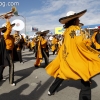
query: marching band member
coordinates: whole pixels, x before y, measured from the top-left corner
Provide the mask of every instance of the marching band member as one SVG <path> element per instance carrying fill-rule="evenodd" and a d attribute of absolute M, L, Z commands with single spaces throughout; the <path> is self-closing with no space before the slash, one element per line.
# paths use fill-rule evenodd
<path fill-rule="evenodd" d="M 92 44 L 91 46 L 95 49 L 99 51 L 100 51 L 100 29 L 98 28 L 99 29 L 94 29 L 94 32 L 91 38 Z"/>
<path fill-rule="evenodd" d="M 6 15 L 4 15 L 4 17 L 6 20 L 6 29 L 2 31 L 4 33 L 4 37 L 6 48 L 6 58 L 8 62 L 9 68 L 9 84 L 10 82 L 11 86 L 15 86 L 14 79 L 14 68 L 13 55 L 14 41 L 14 37 L 10 35 L 11 31 L 12 31 L 12 27 L 10 23 L 9 19 L 11 16 L 10 17 Z"/>
<path fill-rule="evenodd" d="M 36 51 L 35 47 L 36 43 L 36 39 L 34 37 L 31 42 L 31 46 L 33 53 L 33 55 Z"/>
<path fill-rule="evenodd" d="M 59 51 L 62 44 L 62 40 L 61 37 L 58 41 L 58 44 L 57 53 L 57 55 Z"/>
<path fill-rule="evenodd" d="M 49 62 L 49 52 L 48 48 L 47 41 L 45 38 L 46 34 L 50 31 L 48 30 L 46 31 L 44 31 L 40 32 L 42 31 L 35 33 L 39 35 L 37 39 L 36 46 L 37 50 L 36 54 L 36 58 L 35 67 L 39 67 L 44 57 L 46 66 Z"/>
<path fill-rule="evenodd" d="M 23 35 L 21 34 L 20 33 L 21 37 L 21 45 L 23 46 L 21 46 L 24 52 L 25 49 L 26 41 Z"/>
<path fill-rule="evenodd" d="M 89 46 L 86 45 L 81 34 L 81 30 L 79 26 L 79 19 L 82 15 L 86 13 L 87 10 L 85 10 L 78 13 L 71 11 L 66 14 L 68 15 L 64 17 L 59 19 L 59 22 L 62 24 L 64 24 L 65 31 L 64 34 L 64 41 L 59 51 L 57 56 L 56 57 L 46 68 L 47 73 L 55 78 L 55 80 L 51 86 L 50 87 L 48 93 L 49 96 L 54 94 L 55 92 L 63 81 L 64 80 L 68 80 L 70 79 L 79 80 L 80 78 L 81 82 L 81 90 L 79 94 L 79 100 L 91 100 L 91 91 L 90 82 L 89 82 L 91 77 L 93 77 L 98 74 L 100 73 L 100 52 L 97 51 Z"/>
<path fill-rule="evenodd" d="M 53 56 L 57 50 L 58 46 L 58 38 L 57 40 L 56 35 L 53 35 L 53 39 L 51 41 L 51 51 L 53 52 Z"/>
<path fill-rule="evenodd" d="M 1 29 L 0 27 L 0 82 L 1 80 L 5 80 L 7 79 L 3 78 L 3 72 L 6 66 L 8 66 L 10 65 L 6 63 L 8 62 L 9 63 L 6 58 L 7 53 L 6 52 L 6 46 L 5 42 L 4 37 L 5 36 L 1 35 L 1 30 L 2 32 L 6 30 L 6 27 L 2 27 Z M 13 26 L 12 24 L 11 26 Z"/>
<path fill-rule="evenodd" d="M 32 51 L 32 43 L 31 45 L 32 40 L 29 39 L 27 42 L 27 46 L 29 49 L 29 51 Z"/>
<path fill-rule="evenodd" d="M 15 40 L 14 42 L 16 51 L 17 51 L 18 59 L 19 60 L 21 64 L 23 64 L 22 55 L 22 50 L 24 42 L 23 38 L 22 37 L 19 33 L 19 31 L 15 31 L 15 32 L 14 36 Z"/>
<path fill-rule="evenodd" d="M 82 39 L 85 43 L 87 46 L 91 46 L 92 42 L 90 36 L 89 30 L 85 28 L 86 29 L 82 29 L 82 27 L 84 24 L 83 23 L 79 23 L 80 31 L 81 31 Z"/>

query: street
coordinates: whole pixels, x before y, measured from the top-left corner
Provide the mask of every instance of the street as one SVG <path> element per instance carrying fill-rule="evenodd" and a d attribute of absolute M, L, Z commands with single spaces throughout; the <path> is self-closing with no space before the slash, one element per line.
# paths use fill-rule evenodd
<path fill-rule="evenodd" d="M 81 87 L 80 80 L 75 81 L 73 80 L 67 80 L 63 82 L 55 94 L 56 95 L 48 96 L 48 94 L 47 94 L 50 84 L 53 82 L 54 78 L 49 76 L 46 72 L 45 70 L 45 66 L 44 61 L 42 63 L 40 68 L 35 68 L 34 65 L 35 61 L 35 57 L 33 53 L 28 51 L 26 48 L 26 50 L 22 52 L 22 55 L 24 62 L 25 60 L 24 64 L 20 64 L 19 62 L 15 62 L 15 78 L 16 86 L 10 86 L 9 83 L 9 67 L 6 67 L 4 71 L 4 78 L 8 79 L 5 81 L 0 82 L 0 100 L 78 100 L 80 89 Z M 91 86 L 92 90 L 92 100 L 100 100 L 100 75 L 96 75 L 92 80 Z M 51 61 L 57 56 L 55 55 L 51 55 L 51 51 L 50 54 L 50 61 Z"/>

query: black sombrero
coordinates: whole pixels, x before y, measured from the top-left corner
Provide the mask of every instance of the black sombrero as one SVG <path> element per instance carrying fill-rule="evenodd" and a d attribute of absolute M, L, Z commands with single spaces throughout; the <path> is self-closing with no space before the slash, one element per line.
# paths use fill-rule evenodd
<path fill-rule="evenodd" d="M 44 34 L 45 35 L 49 33 L 49 30 L 44 30 L 36 32 L 37 35 L 43 35 Z"/>
<path fill-rule="evenodd" d="M 82 15 L 86 13 L 87 10 L 84 10 L 78 13 L 74 13 L 76 12 L 70 11 L 68 12 L 66 17 L 63 17 L 59 19 L 59 22 L 62 24 L 64 24 L 73 19 L 78 17 L 78 18 L 82 16 Z"/>
<path fill-rule="evenodd" d="M 1 32 L 7 29 L 6 26 L 2 26 L 4 27 L 0 28 L 0 32 Z M 14 23 L 15 24 L 11 24 L 11 28 L 12 27 L 16 24 Z"/>

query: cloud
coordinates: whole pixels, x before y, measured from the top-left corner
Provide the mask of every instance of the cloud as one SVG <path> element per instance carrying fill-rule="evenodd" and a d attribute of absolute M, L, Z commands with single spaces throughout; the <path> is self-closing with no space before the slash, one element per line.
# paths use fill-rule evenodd
<path fill-rule="evenodd" d="M 54 28 L 59 26 L 63 26 L 63 25 L 59 23 L 59 18 L 64 17 L 68 11 L 72 11 L 71 10 L 76 12 L 76 13 L 81 11 L 87 9 L 87 10 L 86 14 L 81 17 L 80 19 L 83 24 L 84 22 L 84 25 L 97 24 L 99 24 L 100 22 L 100 10 L 99 8 L 100 4 L 99 0 L 43 0 L 43 1 L 41 0 L 43 5 L 41 5 L 41 9 L 37 9 L 35 8 L 28 11 L 30 12 L 20 12 L 24 17 L 25 15 L 26 23 L 26 29 L 27 31 L 31 31 L 31 26 L 39 28 L 39 30 L 44 30 L 48 29 L 52 31 L 53 32 L 54 32 Z M 20 19 L 24 20 L 23 18 Z"/>
<path fill-rule="evenodd" d="M 41 29 L 52 29 L 52 31 L 55 27 L 59 26 L 63 26 L 58 22 L 59 18 L 64 17 L 68 11 L 73 10 L 76 12 L 79 12 L 85 9 L 87 9 L 87 13 L 79 19 L 81 19 L 81 23 L 82 22 L 87 25 L 90 24 L 99 24 L 100 22 L 99 17 L 100 19 L 100 15 L 99 11 L 100 13 L 99 7 L 100 3 L 99 0 L 94 0 L 96 1 L 92 0 L 69 0 L 71 1 L 67 0 L 47 0 L 47 3 L 45 0 L 44 5 L 45 6 L 42 6 L 41 10 L 34 10 L 30 13 L 32 17 L 27 19 L 30 20 L 31 18 L 31 20 L 30 24 L 34 25 L 35 25 Z"/>
<path fill-rule="evenodd" d="M 42 10 L 36 10 L 31 12 L 31 14 L 40 14 L 51 13 L 58 10 L 64 5 L 66 1 L 64 0 L 46 0 L 44 3 L 44 4 L 41 9 Z M 46 3 L 46 1 L 47 1 L 47 2 Z"/>

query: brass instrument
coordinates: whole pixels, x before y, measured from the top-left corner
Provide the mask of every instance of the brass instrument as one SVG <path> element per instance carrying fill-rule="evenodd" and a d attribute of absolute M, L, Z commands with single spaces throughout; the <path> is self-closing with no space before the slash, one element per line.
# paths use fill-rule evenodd
<path fill-rule="evenodd" d="M 13 6 L 10 12 L 5 13 L 1 15 L 0 14 L 0 18 L 3 18 L 4 19 L 8 17 L 14 16 L 15 14 L 18 15 L 18 14 L 17 10 L 15 6 Z"/>
<path fill-rule="evenodd" d="M 14 33 L 15 40 L 14 44 L 16 45 L 19 44 L 20 40 L 19 32 L 17 30 L 15 34 Z"/>
<path fill-rule="evenodd" d="M 15 41 L 14 44 L 16 45 L 20 43 L 20 37 L 15 37 Z"/>

